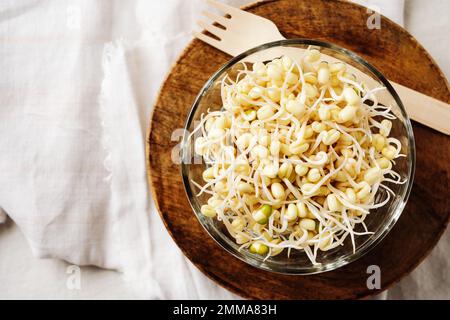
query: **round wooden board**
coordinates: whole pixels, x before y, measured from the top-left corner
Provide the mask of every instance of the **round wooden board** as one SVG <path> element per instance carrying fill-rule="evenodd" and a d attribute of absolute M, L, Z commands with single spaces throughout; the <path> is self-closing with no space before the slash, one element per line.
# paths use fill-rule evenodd
<path fill-rule="evenodd" d="M 172 237 L 187 257 L 204 273 L 219 284 L 242 297 L 256 299 L 354 299 L 376 294 L 384 290 L 414 269 L 428 254 L 438 241 L 446 227 L 449 219 L 449 205 L 450 139 L 444 135 L 413 122 L 417 153 L 417 169 L 410 199 L 400 219 L 386 238 L 374 249 L 359 260 L 337 270 L 317 275 L 301 276 L 289 276 L 262 271 L 246 264 L 230 255 L 211 239 L 199 223 L 191 209 L 185 194 L 179 166 L 171 161 L 172 148 L 180 142 L 171 140 L 171 134 L 178 128 L 183 128 L 185 120 L 195 98 L 204 84 L 215 71 L 231 57 L 199 41 L 194 39 L 185 50 L 177 62 L 163 85 L 152 116 L 147 148 L 149 179 L 153 195 L 161 217 Z M 356 52 L 366 59 L 392 80 L 444 101 L 450 102 L 448 83 L 439 68 L 423 48 L 403 29 L 386 18 L 382 18 L 381 29 L 369 30 L 365 24 L 369 15 L 365 8 L 340 0 L 281 0 L 256 3 L 248 6 L 246 10 L 272 20 L 287 38 L 311 38 L 332 42 Z M 366 283 L 368 276 L 367 267 L 371 265 L 378 265 L 381 270 L 381 290 L 368 290 Z"/>

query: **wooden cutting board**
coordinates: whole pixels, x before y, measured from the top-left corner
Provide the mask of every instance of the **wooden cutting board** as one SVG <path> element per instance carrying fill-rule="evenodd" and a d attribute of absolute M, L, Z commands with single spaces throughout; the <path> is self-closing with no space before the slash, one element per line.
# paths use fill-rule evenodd
<path fill-rule="evenodd" d="M 183 252 L 203 273 L 222 286 L 243 297 L 255 299 L 350 299 L 366 297 L 383 291 L 409 273 L 428 255 L 443 233 L 449 220 L 450 208 L 449 202 L 450 142 L 449 137 L 413 122 L 417 153 L 417 169 L 410 199 L 401 217 L 389 234 L 378 246 L 362 258 L 337 270 L 316 275 L 302 276 L 290 276 L 266 272 L 250 266 L 228 254 L 205 232 L 192 211 L 185 195 L 179 166 L 171 162 L 171 150 L 180 140 L 171 141 L 172 133 L 178 128 L 183 128 L 185 120 L 195 98 L 204 84 L 215 71 L 231 57 L 197 40 L 193 40 L 188 46 L 173 67 L 162 87 L 152 115 L 147 147 L 148 169 L 149 180 L 157 208 L 168 231 Z M 365 8 L 342 0 L 281 0 L 261 2 L 249 5 L 244 9 L 274 21 L 286 38 L 310 38 L 332 42 L 356 52 L 370 62 L 390 79 L 449 103 L 450 97 L 448 84 L 440 69 L 419 43 L 402 28 L 386 18 L 382 18 L 380 30 L 369 30 L 366 24 L 369 14 Z M 381 290 L 368 290 L 366 283 L 368 276 L 367 267 L 371 265 L 378 265 L 381 270 Z"/>

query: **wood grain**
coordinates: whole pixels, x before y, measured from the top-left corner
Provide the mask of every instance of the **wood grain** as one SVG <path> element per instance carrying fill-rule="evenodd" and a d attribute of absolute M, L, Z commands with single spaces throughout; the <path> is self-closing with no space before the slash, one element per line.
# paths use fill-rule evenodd
<path fill-rule="evenodd" d="M 449 205 L 450 139 L 444 135 L 413 122 L 417 153 L 417 167 L 415 180 L 410 199 L 399 221 L 388 235 L 376 248 L 359 260 L 337 270 L 317 275 L 303 276 L 288 276 L 262 271 L 245 264 L 224 251 L 205 232 L 191 210 L 184 191 L 179 166 L 171 162 L 171 150 L 180 141 L 171 141 L 172 132 L 178 128 L 182 128 L 191 106 L 200 89 L 212 74 L 231 57 L 197 40 L 193 40 L 175 64 L 163 85 L 152 116 L 147 148 L 149 180 L 157 208 L 168 231 L 186 256 L 206 275 L 224 287 L 245 298 L 260 299 L 354 299 L 376 294 L 398 281 L 412 270 L 426 257 L 437 242 L 448 224 L 450 212 Z M 434 61 L 415 39 L 399 26 L 386 18 L 382 18 L 381 29 L 369 30 L 366 25 L 368 14 L 365 8 L 340 0 L 280 0 L 262 2 L 250 5 L 245 9 L 274 21 L 286 38 L 310 38 L 332 42 L 356 52 L 366 59 L 392 80 L 444 101 L 450 102 L 450 95 L 447 81 Z M 381 290 L 369 290 L 366 285 L 368 265 L 378 265 L 381 269 Z"/>

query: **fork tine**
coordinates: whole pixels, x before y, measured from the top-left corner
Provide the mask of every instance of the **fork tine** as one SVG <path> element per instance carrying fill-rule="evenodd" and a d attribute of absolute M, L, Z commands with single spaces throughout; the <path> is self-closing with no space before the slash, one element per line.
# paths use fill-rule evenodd
<path fill-rule="evenodd" d="M 217 40 L 211 37 L 204 34 L 198 32 L 194 32 L 193 35 L 200 40 L 221 51 L 231 56 L 235 56 L 242 52 L 238 51 L 230 49 L 229 45 L 225 41 Z"/>
<path fill-rule="evenodd" d="M 231 6 L 225 4 L 216 0 L 206 0 L 209 4 L 213 6 L 227 14 L 232 15 L 240 12 L 240 9 L 235 8 Z"/>
<path fill-rule="evenodd" d="M 208 11 L 202 11 L 202 14 L 213 21 L 218 23 L 226 27 L 229 25 L 230 21 L 230 19 L 228 19 L 222 16 L 218 15 L 215 14 Z"/>
<path fill-rule="evenodd" d="M 202 33 L 198 32 L 193 32 L 193 35 L 200 40 L 214 47 L 219 47 L 220 45 L 220 41 L 206 35 Z"/>
<path fill-rule="evenodd" d="M 224 29 L 218 27 L 211 24 L 209 24 L 203 21 L 200 20 L 196 22 L 199 26 L 212 34 L 217 37 L 220 38 L 224 35 L 225 30 L 222 30 Z"/>

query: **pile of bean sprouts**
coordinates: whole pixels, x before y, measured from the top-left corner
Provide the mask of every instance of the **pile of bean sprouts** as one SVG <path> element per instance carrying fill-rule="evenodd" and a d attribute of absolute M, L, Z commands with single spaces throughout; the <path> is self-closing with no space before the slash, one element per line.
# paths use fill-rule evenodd
<path fill-rule="evenodd" d="M 392 120 L 396 119 L 389 106 L 379 104 L 376 95 L 383 87 L 371 89 L 348 72 L 348 67 L 344 62 L 329 63 L 322 61 L 319 50 L 308 49 L 303 57 L 296 61 L 286 55 L 266 63 L 243 64 L 235 79 L 225 76 L 220 84 L 223 109 L 202 114 L 200 123 L 187 139 L 194 139 L 195 153 L 202 156 L 207 167 L 203 174 L 203 182 L 191 181 L 199 189 L 198 196 L 206 193 L 210 199 L 201 208 L 202 215 L 220 220 L 242 250 L 248 249 L 252 253 L 262 255 L 266 259 L 286 250 L 289 257 L 292 249 L 303 251 L 314 265 L 319 251 L 327 251 L 342 245 L 349 236 L 355 252 L 355 237 L 372 234 L 363 222 L 372 209 L 383 207 L 394 193 L 384 183 L 402 184 L 401 176 L 392 169 L 396 158 L 402 156 L 400 141 L 390 136 Z M 375 196 L 380 189 L 385 189 L 384 198 L 375 203 Z M 354 231 L 357 225 L 362 226 L 361 232 Z"/>

